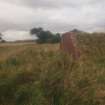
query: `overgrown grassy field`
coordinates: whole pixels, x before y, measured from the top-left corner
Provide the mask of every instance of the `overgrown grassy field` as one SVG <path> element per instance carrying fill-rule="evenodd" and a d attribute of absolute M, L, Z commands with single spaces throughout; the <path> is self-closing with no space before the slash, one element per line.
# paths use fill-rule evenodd
<path fill-rule="evenodd" d="M 35 44 L 17 45 L 19 44 L 13 45 L 9 44 L 11 45 L 4 44 L 0 45 L 0 105 L 105 105 L 105 36 L 104 34 L 100 35 L 96 34 L 91 35 L 87 34 L 88 35 L 82 35 L 82 34 L 77 36 L 78 42 L 78 47 L 81 53 L 81 56 L 79 60 L 73 60 L 72 57 L 60 51 L 59 46 L 59 44 L 47 44 L 41 45 Z"/>

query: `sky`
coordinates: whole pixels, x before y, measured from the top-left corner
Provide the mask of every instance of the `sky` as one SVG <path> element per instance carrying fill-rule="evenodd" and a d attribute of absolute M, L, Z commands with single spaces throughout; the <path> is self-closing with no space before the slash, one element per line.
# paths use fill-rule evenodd
<path fill-rule="evenodd" d="M 3 34 L 2 39 L 4 39 L 6 41 L 15 42 L 13 41 L 17 41 L 28 40 L 26 41 L 30 40 L 34 40 L 38 38 L 34 35 L 30 35 L 29 31 L 25 31 L 13 30 L 9 30 L 2 33 Z"/>
<path fill-rule="evenodd" d="M 8 32 L 8 30 L 11 30 L 25 31 L 29 30 L 34 27 L 42 27 L 47 30 L 50 30 L 54 32 L 64 32 L 69 31 L 75 28 L 82 30 L 91 32 L 96 31 L 105 31 L 105 0 L 0 0 L 0 32 Z"/>

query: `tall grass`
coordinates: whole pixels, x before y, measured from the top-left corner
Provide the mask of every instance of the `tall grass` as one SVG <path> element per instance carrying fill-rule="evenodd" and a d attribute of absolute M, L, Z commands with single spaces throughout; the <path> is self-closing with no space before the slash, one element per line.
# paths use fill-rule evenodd
<path fill-rule="evenodd" d="M 73 60 L 71 56 L 64 53 L 59 50 L 59 45 L 28 45 L 7 47 L 5 46 L 0 47 L 0 51 L 1 56 L 0 59 L 0 104 L 3 105 L 104 105 L 105 103 L 105 43 L 105 39 L 104 35 L 102 36 L 94 35 L 94 37 L 90 35 L 79 35 L 78 38 L 79 47 L 81 52 L 81 56 L 79 60 L 77 61 Z"/>

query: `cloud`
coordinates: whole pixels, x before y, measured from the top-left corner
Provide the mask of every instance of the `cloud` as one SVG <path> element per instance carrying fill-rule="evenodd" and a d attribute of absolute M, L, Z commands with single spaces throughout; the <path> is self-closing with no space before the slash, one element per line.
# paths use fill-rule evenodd
<path fill-rule="evenodd" d="M 42 27 L 46 29 L 48 29 L 55 32 L 61 32 L 68 31 L 74 28 L 78 28 L 82 30 L 89 31 L 96 31 L 103 30 L 105 26 L 105 11 L 104 13 L 105 7 L 105 1 L 103 0 L 62 0 L 0 0 L 0 29 L 1 31 L 12 30 L 28 30 L 34 27 Z"/>
<path fill-rule="evenodd" d="M 31 34 L 27 31 L 21 31 L 13 30 L 9 30 L 7 31 L 6 31 L 2 33 L 3 35 L 3 37 L 2 38 L 7 41 L 15 41 L 28 40 L 32 40 L 37 39 L 37 37 L 30 35 Z"/>
<path fill-rule="evenodd" d="M 54 8 L 52 9 L 57 8 L 62 8 L 69 7 L 76 8 L 88 5 L 97 5 L 98 3 L 98 5 L 104 2 L 105 4 L 105 1 L 103 0 L 98 1 L 100 0 L 76 0 L 78 1 L 74 0 L 4 0 L 6 1 L 17 4 L 31 7 L 32 8 L 45 8 L 49 9 Z"/>

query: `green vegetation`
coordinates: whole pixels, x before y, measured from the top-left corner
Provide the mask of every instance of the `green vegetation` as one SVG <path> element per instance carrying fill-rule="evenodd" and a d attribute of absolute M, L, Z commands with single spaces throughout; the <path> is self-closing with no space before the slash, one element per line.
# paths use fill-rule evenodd
<path fill-rule="evenodd" d="M 59 46 L 59 44 L 52 44 L 54 45 L 48 44 L 33 44 L 25 45 L 17 46 L 19 45 L 10 46 L 4 45 L 0 46 L 0 100 L 0 104 L 3 105 L 104 105 L 105 103 L 105 35 L 103 34 L 94 34 L 92 35 L 84 33 L 82 34 L 77 36 L 78 41 L 78 45 L 80 49 L 81 55 L 80 59 L 77 61 L 73 60 L 72 57 L 60 51 Z"/>
<path fill-rule="evenodd" d="M 59 43 L 60 41 L 60 34 L 58 33 L 55 34 L 49 31 L 46 31 L 41 28 L 33 28 L 33 30 L 32 28 L 30 32 L 32 35 L 36 35 L 38 39 L 37 38 L 37 43 Z"/>

